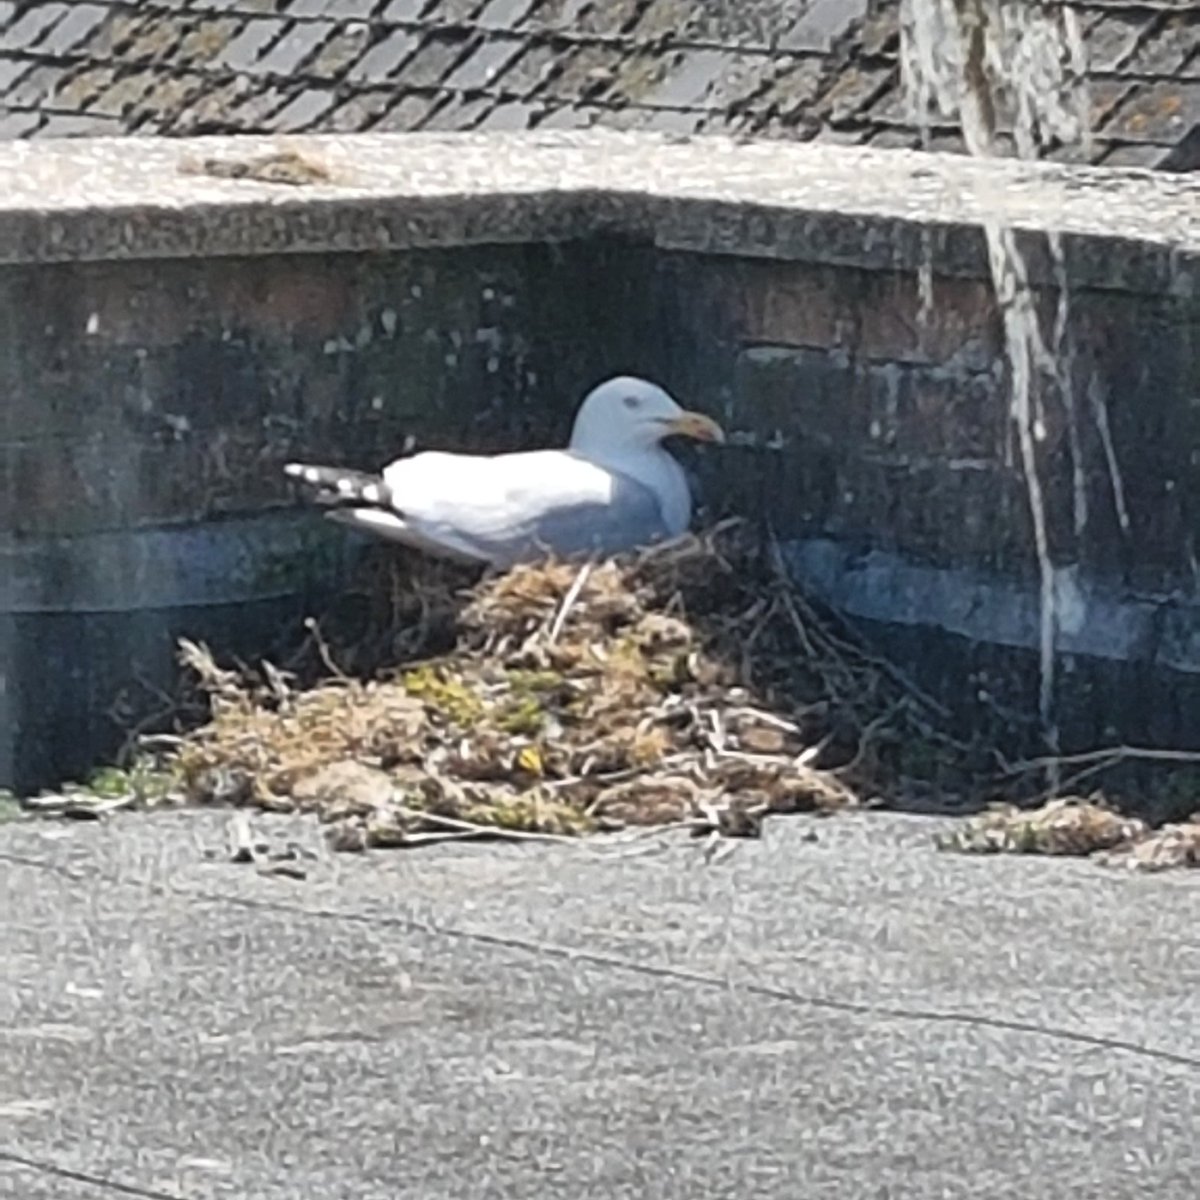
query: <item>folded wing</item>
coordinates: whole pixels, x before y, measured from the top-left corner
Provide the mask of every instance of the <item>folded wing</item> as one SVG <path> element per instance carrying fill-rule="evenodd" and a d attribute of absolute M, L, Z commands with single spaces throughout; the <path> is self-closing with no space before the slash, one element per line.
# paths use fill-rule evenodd
<path fill-rule="evenodd" d="M 655 492 L 634 480 L 563 451 L 550 450 L 485 457 L 427 452 L 391 464 L 379 475 L 290 463 L 286 472 L 309 490 L 314 501 L 326 507 L 334 519 L 433 553 L 505 566 L 550 552 L 564 558 L 589 553 L 610 553 L 656 541 L 668 533 Z"/>

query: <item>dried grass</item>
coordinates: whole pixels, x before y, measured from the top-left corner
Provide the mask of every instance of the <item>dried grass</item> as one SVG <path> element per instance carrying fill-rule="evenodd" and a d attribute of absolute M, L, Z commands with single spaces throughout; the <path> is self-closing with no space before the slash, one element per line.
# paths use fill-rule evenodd
<path fill-rule="evenodd" d="M 1147 826 L 1139 820 L 1124 817 L 1096 800 L 1073 797 L 1052 799 L 1036 809 L 1025 810 L 1009 805 L 998 807 L 971 819 L 944 837 L 944 848 L 977 853 L 1014 853 L 1071 856 L 1085 856 L 1133 842 L 1145 834 Z"/>
<path fill-rule="evenodd" d="M 1122 815 L 1110 807 L 1102 796 L 1054 798 L 1036 808 L 1025 810 L 1009 805 L 994 808 L 961 824 L 938 839 L 942 848 L 969 853 L 1008 853 L 1090 857 L 1103 864 L 1136 870 L 1155 871 L 1178 867 L 1200 866 L 1200 813 L 1186 822 L 1165 825 L 1152 831 L 1144 821 Z"/>
<path fill-rule="evenodd" d="M 325 675 L 309 687 L 269 664 L 255 673 L 225 669 L 201 646 L 183 641 L 179 656 L 210 699 L 211 719 L 169 749 L 166 763 L 188 801 L 318 812 L 338 849 L 407 843 L 417 834 L 520 833 L 564 837 L 623 826 L 686 824 L 697 830 L 753 836 L 767 812 L 829 812 L 859 804 L 882 706 L 899 726 L 923 706 L 864 654 L 836 638 L 735 525 L 640 554 L 583 565 L 555 562 L 522 566 L 474 585 L 459 608 L 455 649 L 360 679 L 342 672 L 314 629 Z M 846 769 L 835 771 L 816 765 L 822 753 Z M 450 588 L 427 610 L 446 612 Z"/>

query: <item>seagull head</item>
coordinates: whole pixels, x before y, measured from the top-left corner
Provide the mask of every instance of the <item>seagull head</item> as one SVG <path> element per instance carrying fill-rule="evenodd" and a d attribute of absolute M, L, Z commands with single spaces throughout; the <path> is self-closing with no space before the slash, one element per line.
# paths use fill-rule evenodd
<path fill-rule="evenodd" d="M 721 443 L 726 438 L 720 426 L 711 418 L 701 413 L 684 409 L 662 388 L 646 380 L 629 376 L 619 376 L 601 383 L 586 395 L 577 413 L 570 442 L 570 448 L 585 452 L 651 448 L 670 436 L 683 436 L 697 441 Z"/>

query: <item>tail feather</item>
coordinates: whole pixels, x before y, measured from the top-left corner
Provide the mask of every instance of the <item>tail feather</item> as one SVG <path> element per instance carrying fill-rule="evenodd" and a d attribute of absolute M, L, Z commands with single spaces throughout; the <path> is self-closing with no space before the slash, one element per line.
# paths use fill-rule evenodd
<path fill-rule="evenodd" d="M 284 473 L 299 483 L 310 493 L 310 497 L 316 504 L 336 508 L 371 508 L 394 512 L 391 490 L 380 475 L 357 471 L 352 469 L 296 463 L 289 463 L 284 466 Z"/>

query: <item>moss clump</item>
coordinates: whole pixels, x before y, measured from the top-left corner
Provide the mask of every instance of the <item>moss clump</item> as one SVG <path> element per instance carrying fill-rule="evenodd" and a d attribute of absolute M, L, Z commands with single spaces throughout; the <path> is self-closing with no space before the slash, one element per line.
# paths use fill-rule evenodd
<path fill-rule="evenodd" d="M 467 684 L 447 667 L 428 664 L 403 673 L 402 680 L 404 690 L 411 696 L 422 701 L 430 713 L 436 717 L 465 728 L 477 722 L 483 714 L 483 703 Z"/>
<path fill-rule="evenodd" d="M 537 697 L 526 694 L 518 694 L 508 698 L 500 707 L 494 718 L 497 727 L 504 732 L 513 735 L 536 736 L 543 731 L 546 721 L 546 716 L 542 703 Z"/>

